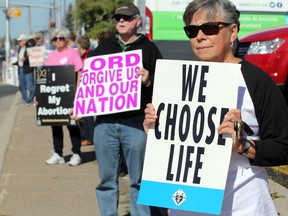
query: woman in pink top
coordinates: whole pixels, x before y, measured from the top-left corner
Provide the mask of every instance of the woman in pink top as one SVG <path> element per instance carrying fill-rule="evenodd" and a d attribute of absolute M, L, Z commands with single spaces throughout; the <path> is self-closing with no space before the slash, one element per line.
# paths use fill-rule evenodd
<path fill-rule="evenodd" d="M 83 65 L 80 55 L 78 51 L 72 48 L 68 47 L 68 43 L 70 36 L 70 31 L 67 29 L 56 29 L 53 35 L 53 40 L 57 49 L 51 52 L 48 56 L 45 64 L 46 66 L 69 65 L 75 65 L 75 71 L 78 73 L 77 84 L 79 79 L 81 70 Z M 52 131 L 54 150 L 53 154 L 47 161 L 46 159 L 46 164 L 52 165 L 53 164 L 63 164 L 65 161 L 63 157 L 63 130 L 62 126 L 52 126 Z M 69 165 L 74 166 L 81 164 L 81 140 L 80 131 L 78 126 L 67 126 L 70 136 L 72 144 L 72 150 L 73 154 L 69 162 Z"/>

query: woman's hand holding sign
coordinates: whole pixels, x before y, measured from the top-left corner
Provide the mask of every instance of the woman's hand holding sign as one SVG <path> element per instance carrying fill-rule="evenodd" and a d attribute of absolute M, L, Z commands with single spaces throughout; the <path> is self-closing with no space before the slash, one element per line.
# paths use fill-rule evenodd
<path fill-rule="evenodd" d="M 218 128 L 218 133 L 221 134 L 225 134 L 230 136 L 233 140 L 233 150 L 239 153 L 239 154 L 246 153 L 248 158 L 255 158 L 255 146 L 254 142 L 245 138 L 248 135 L 252 135 L 253 133 L 249 127 L 246 123 L 242 121 L 241 112 L 239 109 L 231 109 L 225 116 L 222 123 Z"/>
<path fill-rule="evenodd" d="M 146 108 L 144 112 L 145 114 L 145 119 L 143 125 L 145 131 L 147 134 L 149 129 L 151 125 L 151 124 L 155 123 L 155 122 L 158 117 L 156 114 L 153 104 L 150 103 L 146 105 Z"/>
<path fill-rule="evenodd" d="M 69 111 L 70 118 L 78 122 L 79 122 L 83 121 L 83 117 L 79 115 L 74 114 L 74 111 L 72 107 Z"/>

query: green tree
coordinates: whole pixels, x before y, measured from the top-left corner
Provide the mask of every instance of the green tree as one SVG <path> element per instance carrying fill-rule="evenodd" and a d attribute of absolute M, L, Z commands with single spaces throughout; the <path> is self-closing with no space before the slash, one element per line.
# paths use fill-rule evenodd
<path fill-rule="evenodd" d="M 77 29 L 84 29 L 86 34 L 91 38 L 97 39 L 100 33 L 104 30 L 108 30 L 115 31 L 114 25 L 115 27 L 114 21 L 112 18 L 114 12 L 119 5 L 123 3 L 132 2 L 134 1 L 129 0 L 92 0 L 76 0 L 75 12 L 74 10 Z"/>

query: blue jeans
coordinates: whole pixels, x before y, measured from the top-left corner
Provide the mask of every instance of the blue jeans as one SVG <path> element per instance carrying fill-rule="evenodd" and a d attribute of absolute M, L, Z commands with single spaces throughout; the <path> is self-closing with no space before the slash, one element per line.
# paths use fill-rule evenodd
<path fill-rule="evenodd" d="M 142 173 L 147 136 L 143 130 L 143 124 L 144 116 L 126 119 L 119 119 L 116 121 L 113 119 L 109 120 L 100 118 L 96 120 L 96 124 L 94 130 L 94 141 L 96 157 L 98 163 L 100 182 L 96 189 L 96 193 L 101 214 L 104 216 L 117 216 L 118 197 L 119 197 L 118 191 L 119 187 L 118 180 L 118 174 L 120 154 L 122 149 L 127 164 L 130 181 L 130 212 L 131 216 L 150 216 L 150 211 L 149 206 L 141 205 L 137 204 L 138 197 Z"/>
<path fill-rule="evenodd" d="M 19 77 L 19 90 L 20 90 L 23 102 L 24 103 L 26 104 L 33 103 L 33 98 L 35 93 L 34 86 L 34 74 L 32 73 L 25 74 L 22 67 L 19 67 L 18 73 Z M 27 93 L 27 89 L 29 93 L 28 95 Z"/>
<path fill-rule="evenodd" d="M 79 127 L 81 135 L 81 141 L 86 140 L 93 142 L 94 125 L 94 117 L 92 116 L 88 117 L 83 117 L 83 121 L 79 122 Z"/>

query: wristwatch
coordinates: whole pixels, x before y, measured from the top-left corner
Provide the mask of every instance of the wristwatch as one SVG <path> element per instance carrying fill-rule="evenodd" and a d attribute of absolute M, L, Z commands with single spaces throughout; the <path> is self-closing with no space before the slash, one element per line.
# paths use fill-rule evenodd
<path fill-rule="evenodd" d="M 240 153 L 238 154 L 242 154 L 241 155 L 248 152 L 251 146 L 251 144 L 249 140 L 245 139 L 244 140 L 244 150 Z"/>

